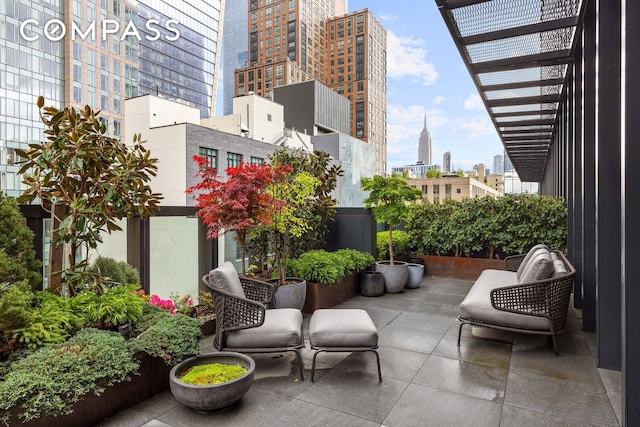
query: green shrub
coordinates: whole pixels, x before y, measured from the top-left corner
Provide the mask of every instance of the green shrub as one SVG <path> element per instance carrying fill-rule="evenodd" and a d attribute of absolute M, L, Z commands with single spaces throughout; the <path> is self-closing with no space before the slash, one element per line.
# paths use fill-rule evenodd
<path fill-rule="evenodd" d="M 133 284 L 140 284 L 140 279 L 138 271 L 125 261 L 118 261 L 112 258 L 99 256 L 87 269 L 88 272 L 96 273 L 100 276 L 105 279 L 107 283 L 124 285 Z"/>
<path fill-rule="evenodd" d="M 167 365 L 173 365 L 179 362 L 186 356 L 198 354 L 200 350 L 199 345 L 199 339 L 202 335 L 198 319 L 180 314 L 175 315 L 148 304 L 144 308 L 143 317 L 135 324 L 135 332 L 139 334 L 135 340 L 131 340 L 135 349 L 163 359 Z"/>
<path fill-rule="evenodd" d="M 335 253 L 346 259 L 350 259 L 351 262 L 347 269 L 349 273 L 355 272 L 362 271 L 370 267 L 375 261 L 374 257 L 370 253 L 364 252 L 359 251 L 354 249 L 340 249 Z"/>
<path fill-rule="evenodd" d="M 12 363 L 0 384 L 0 420 L 13 426 L 17 421 L 10 418 L 10 409 L 15 406 L 20 407 L 19 418 L 26 421 L 46 415 L 56 416 L 70 413 L 72 404 L 79 400 L 82 395 L 89 393 L 101 394 L 107 386 L 126 380 L 140 365 L 134 358 L 131 346 L 117 333 L 88 328 L 81 331 L 65 343 L 42 348 Z"/>
<path fill-rule="evenodd" d="M 446 200 L 441 203 L 425 203 L 411 207 L 406 227 L 411 241 L 421 253 L 435 255 L 502 257 L 525 252 L 537 243 L 543 243 L 555 250 L 566 251 L 567 227 L 567 209 L 564 199 L 547 196 L 523 194 L 519 195 L 508 195 L 495 199 L 491 197 L 470 198 L 460 201 Z"/>
<path fill-rule="evenodd" d="M 64 341 L 83 325 L 83 319 L 71 309 L 67 300 L 45 291 L 32 292 L 25 281 L 21 284 L 10 286 L 0 294 L 0 323 L 3 339 L 15 342 L 20 347 L 35 348 Z"/>
<path fill-rule="evenodd" d="M 82 313 L 87 324 L 98 327 L 107 328 L 124 324 L 136 322 L 143 314 L 143 307 L 147 305 L 146 301 L 133 291 L 139 288 L 139 285 L 116 286 L 99 295 L 90 291 L 84 291 L 71 298 L 70 302 L 76 311 Z"/>
<path fill-rule="evenodd" d="M 393 244 L 394 252 L 399 255 L 408 253 L 411 245 L 411 238 L 408 232 L 401 230 L 393 230 Z M 377 233 L 376 240 L 376 244 L 378 255 L 378 260 L 384 260 L 389 258 L 389 231 L 381 231 Z"/>
<path fill-rule="evenodd" d="M 19 209 L 16 200 L 6 196 L 0 190 L 0 285 L 6 285 L 26 280 L 32 290 L 41 282 L 40 270 L 41 262 L 36 257 L 33 242 L 34 237 Z"/>
<path fill-rule="evenodd" d="M 299 277 L 311 282 L 322 283 L 331 285 L 339 280 L 346 275 L 363 269 L 369 266 L 374 262 L 373 258 L 370 254 L 351 249 L 344 249 L 333 252 L 328 252 L 324 250 L 315 250 L 303 253 L 300 257 L 288 261 L 287 266 L 287 274 L 291 276 Z"/>

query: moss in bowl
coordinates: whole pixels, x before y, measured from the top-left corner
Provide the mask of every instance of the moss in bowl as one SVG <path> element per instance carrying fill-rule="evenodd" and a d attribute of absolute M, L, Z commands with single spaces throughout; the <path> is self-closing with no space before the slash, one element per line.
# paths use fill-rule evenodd
<path fill-rule="evenodd" d="M 194 385 L 205 385 L 225 383 L 236 379 L 246 374 L 248 370 L 244 367 L 239 365 L 222 363 L 212 363 L 208 364 L 198 365 L 193 366 L 183 373 L 183 374 L 179 379 L 186 383 Z"/>
<path fill-rule="evenodd" d="M 255 362 L 251 357 L 240 353 L 230 352 L 218 352 L 198 356 L 188 359 L 174 366 L 170 373 L 170 389 L 176 400 L 185 405 L 198 411 L 209 411 L 223 408 L 232 404 L 238 400 L 248 391 L 254 380 Z M 247 370 L 244 374 L 232 380 L 217 384 L 207 384 L 199 385 L 187 383 L 181 380 L 185 373 L 194 367 L 212 364 L 239 365 Z"/>

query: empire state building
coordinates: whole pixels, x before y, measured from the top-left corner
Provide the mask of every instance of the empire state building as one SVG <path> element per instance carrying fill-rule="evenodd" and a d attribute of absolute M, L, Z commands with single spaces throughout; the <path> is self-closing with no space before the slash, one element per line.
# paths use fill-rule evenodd
<path fill-rule="evenodd" d="M 418 157 L 418 162 L 421 162 L 426 165 L 432 165 L 432 145 L 431 136 L 427 128 L 427 118 L 425 112 L 424 121 L 424 127 L 421 133 L 419 138 Z"/>

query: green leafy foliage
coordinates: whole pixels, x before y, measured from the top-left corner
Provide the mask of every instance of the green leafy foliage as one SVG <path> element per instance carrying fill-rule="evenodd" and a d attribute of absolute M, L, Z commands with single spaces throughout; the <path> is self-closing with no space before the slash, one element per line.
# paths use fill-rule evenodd
<path fill-rule="evenodd" d="M 156 159 L 151 158 L 139 135 L 135 135 L 132 144 L 128 145 L 108 135 L 105 123 L 89 105 L 79 110 L 69 107 L 62 110 L 52 107 L 44 107 L 44 97 L 38 97 L 38 105 L 41 119 L 45 126 L 46 142 L 30 144 L 28 150 L 16 150 L 23 160 L 20 172 L 27 189 L 17 200 L 23 204 L 39 199 L 43 208 L 53 215 L 52 246 L 65 244 L 70 247 L 66 270 L 69 274 L 63 276 L 73 293 L 75 284 L 82 281 L 82 274 L 73 274 L 78 270 L 83 273 L 88 261 L 87 257 L 77 263 L 75 256 L 79 248 L 84 247 L 86 256 L 101 242 L 100 233 L 121 230 L 116 221 L 132 215 L 148 216 L 157 210 L 162 196 L 151 191 L 148 183 L 157 172 Z M 60 251 L 52 251 L 52 262 L 61 255 Z M 60 259 L 53 265 L 63 265 Z"/>
<path fill-rule="evenodd" d="M 392 266 L 394 261 L 393 240 L 393 228 L 399 225 L 402 221 L 406 220 L 409 214 L 409 203 L 417 200 L 421 198 L 421 191 L 410 186 L 403 177 L 395 174 L 385 177 L 377 175 L 372 178 L 361 178 L 361 189 L 370 193 L 364 201 L 365 207 L 372 208 L 373 213 L 377 221 L 388 225 L 389 234 L 388 249 L 390 263 Z"/>
<path fill-rule="evenodd" d="M 408 232 L 401 230 L 395 230 L 393 233 L 394 253 L 399 254 L 406 254 L 409 252 L 411 245 L 410 235 Z M 389 250 L 389 231 L 381 231 L 377 233 L 376 238 L 377 256 L 378 260 L 383 260 L 388 259 L 389 255 L 388 248 Z"/>
<path fill-rule="evenodd" d="M 20 212 L 16 200 L 7 196 L 0 190 L 0 286 L 16 283 L 26 279 L 33 290 L 41 280 L 40 269 L 42 264 L 36 258 L 33 242 L 33 233 L 26 225 L 26 221 Z"/>
<path fill-rule="evenodd" d="M 119 326 L 128 323 L 133 323 L 140 319 L 143 313 L 143 309 L 147 304 L 145 300 L 138 294 L 133 292 L 139 288 L 139 285 L 127 285 L 110 288 L 102 294 L 97 294 L 91 291 L 84 291 L 71 298 L 70 305 L 73 305 L 75 311 L 82 314 L 86 323 L 97 327 L 108 328 L 115 326 Z"/>
<path fill-rule="evenodd" d="M 0 323 L 3 339 L 13 343 L 20 348 L 35 348 L 64 341 L 83 325 L 83 318 L 72 310 L 68 301 L 45 291 L 32 292 L 24 282 L 22 284 L 12 285 L 0 293 Z"/>
<path fill-rule="evenodd" d="M 460 201 L 447 200 L 442 203 L 428 203 L 412 206 L 407 223 L 407 230 L 410 234 L 412 243 L 420 253 L 436 255 L 502 257 L 515 254 L 523 253 L 536 244 L 543 243 L 555 250 L 565 251 L 567 235 L 567 209 L 564 199 L 547 196 L 522 194 L 520 195 L 506 195 L 496 199 L 489 197 L 464 199 Z"/>
<path fill-rule="evenodd" d="M 18 418 L 27 421 L 45 415 L 63 415 L 71 412 L 71 406 L 87 393 L 101 394 L 105 387 L 125 380 L 140 366 L 133 356 L 132 348 L 119 334 L 88 328 L 82 330 L 67 342 L 55 346 L 42 348 L 12 363 L 0 383 L 0 420 L 7 424 L 13 425 L 18 421 L 11 419 L 11 408 L 15 406 L 20 408 Z"/>
<path fill-rule="evenodd" d="M 339 280 L 346 275 L 363 269 L 371 265 L 375 261 L 370 254 L 351 249 L 343 249 L 335 252 L 330 252 L 323 250 L 314 250 L 304 253 L 295 259 L 288 260 L 287 265 L 287 275 L 298 277 L 309 281 L 331 285 Z"/>
<path fill-rule="evenodd" d="M 273 194 L 268 192 L 267 188 L 277 182 L 284 180 L 291 170 L 291 166 L 283 165 L 271 166 L 267 164 L 262 165 L 243 163 L 236 167 L 226 169 L 226 177 L 217 174 L 215 170 L 207 164 L 207 159 L 194 155 L 194 161 L 199 165 L 198 176 L 202 178 L 199 183 L 187 189 L 187 194 L 198 193 L 196 200 L 197 214 L 203 221 L 207 227 L 207 237 L 216 238 L 223 232 L 232 232 L 236 241 L 242 250 L 242 271 L 246 274 L 245 261 L 245 255 L 249 230 L 258 226 L 269 224 L 274 213 L 283 207 L 284 202 L 274 198 Z"/>
<path fill-rule="evenodd" d="M 199 339 L 202 335 L 198 319 L 179 314 L 174 315 L 166 311 L 146 304 L 142 318 L 135 324 L 135 331 L 139 334 L 133 342 L 135 349 L 163 359 L 167 365 L 174 365 L 186 356 L 199 354 Z"/>
<path fill-rule="evenodd" d="M 112 258 L 99 256 L 87 269 L 88 272 L 95 273 L 104 279 L 103 281 L 108 284 L 115 285 L 119 285 L 140 284 L 140 277 L 138 271 L 131 265 L 124 261 L 118 261 Z"/>

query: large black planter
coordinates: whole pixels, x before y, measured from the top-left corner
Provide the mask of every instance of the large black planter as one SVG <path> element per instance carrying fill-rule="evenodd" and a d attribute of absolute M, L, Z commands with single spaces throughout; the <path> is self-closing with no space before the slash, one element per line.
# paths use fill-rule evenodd
<path fill-rule="evenodd" d="M 171 392 L 179 402 L 193 409 L 200 411 L 208 411 L 223 408 L 230 405 L 240 399 L 252 385 L 254 379 L 255 363 L 251 357 L 240 353 L 230 352 L 218 352 L 194 357 L 186 360 L 173 367 L 169 375 Z M 234 380 L 225 383 L 206 385 L 195 385 L 182 382 L 179 378 L 184 372 L 193 366 L 213 363 L 223 363 L 240 365 L 247 369 L 246 374 Z"/>
<path fill-rule="evenodd" d="M 361 295 L 366 296 L 375 297 L 384 295 L 384 279 L 382 273 L 375 271 L 365 271 L 361 273 L 360 290 Z"/>

